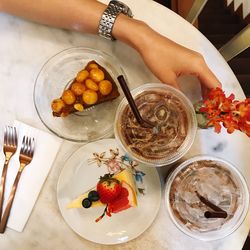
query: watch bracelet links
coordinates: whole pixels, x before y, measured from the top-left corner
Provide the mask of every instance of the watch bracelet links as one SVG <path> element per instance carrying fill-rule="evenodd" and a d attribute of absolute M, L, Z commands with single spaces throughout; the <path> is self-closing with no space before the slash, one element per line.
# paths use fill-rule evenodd
<path fill-rule="evenodd" d="M 117 6 L 114 2 L 116 1 L 110 1 L 109 5 L 107 7 L 103 13 L 102 17 L 101 17 L 98 29 L 98 35 L 107 39 L 114 40 L 112 41 L 116 40 L 112 35 L 112 31 L 115 21 L 119 14 L 123 13 L 126 15 L 128 14 L 123 12 L 125 11 L 124 10 L 123 7 L 118 4 Z M 127 15 L 130 17 L 132 17 L 132 13 L 131 15 Z"/>

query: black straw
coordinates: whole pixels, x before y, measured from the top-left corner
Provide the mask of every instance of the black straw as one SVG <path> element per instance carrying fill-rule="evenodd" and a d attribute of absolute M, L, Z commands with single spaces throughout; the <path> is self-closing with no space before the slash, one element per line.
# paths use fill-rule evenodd
<path fill-rule="evenodd" d="M 141 116 L 133 98 L 126 82 L 123 76 L 124 75 L 121 75 L 117 77 L 117 78 L 123 91 L 126 98 L 135 117 L 138 123 L 143 127 L 153 128 L 155 126 L 149 122 L 144 120 Z"/>
<path fill-rule="evenodd" d="M 223 211 L 224 212 L 218 211 L 206 211 L 204 214 L 205 217 L 208 218 L 226 218 L 227 216 L 227 212 Z"/>
<path fill-rule="evenodd" d="M 216 212 L 218 212 L 226 214 L 227 217 L 227 212 L 223 210 L 219 207 L 212 203 L 204 197 L 201 195 L 196 191 L 196 193 L 201 202 L 203 203 L 212 209 Z"/>

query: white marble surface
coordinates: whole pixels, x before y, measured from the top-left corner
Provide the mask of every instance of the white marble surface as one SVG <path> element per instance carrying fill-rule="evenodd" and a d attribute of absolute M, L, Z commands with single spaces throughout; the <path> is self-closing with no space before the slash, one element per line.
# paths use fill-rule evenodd
<path fill-rule="evenodd" d="M 1 128 L 17 119 L 35 127 L 46 130 L 37 115 L 33 102 L 33 88 L 35 79 L 40 69 L 47 59 L 61 50 L 74 46 L 83 46 L 103 50 L 117 57 L 128 76 L 131 86 L 135 87 L 146 82 L 158 81 L 153 75 L 148 71 L 135 51 L 125 45 L 118 42 L 109 42 L 95 36 L 66 31 L 28 22 L 5 14 L 0 13 L 0 108 L 1 112 L 0 127 Z M 236 250 L 241 249 L 250 228 L 250 213 L 238 230 L 227 238 L 214 242 L 201 242 L 190 238 L 182 234 L 172 223 L 164 207 L 163 201 L 159 213 L 151 227 L 136 239 L 122 245 L 112 246 L 103 246 L 85 240 L 73 232 L 64 221 L 59 211 L 56 196 L 56 189 L 58 177 L 65 161 L 80 145 L 64 141 L 59 153 L 23 233 L 18 233 L 8 228 L 4 235 L 0 235 L 0 250 L 18 249 L 22 250 L 37 249 L 68 249 L 72 250 L 85 249 L 135 249 L 198 250 L 203 249 L 207 250 L 214 249 Z M 188 23 L 171 11 L 151 1 L 141 0 L 134 1 L 127 0 L 137 18 L 143 19 L 158 31 L 179 43 L 202 53 L 210 67 L 221 81 L 227 93 L 234 92 L 238 99 L 243 99 L 244 95 L 233 73 L 218 52 L 207 39 Z M 221 157 L 235 164 L 241 171 L 250 184 L 250 171 L 248 171 L 250 159 L 250 141 L 244 134 L 238 133 L 231 135 L 224 133 L 217 135 L 211 130 L 199 130 L 193 146 L 184 158 L 203 153 Z M 197 80 L 190 77 L 182 77 L 181 81 L 184 91 L 194 102 L 200 95 Z M 159 169 L 163 181 L 169 167 Z M 0 139 L 2 137 L 3 129 L 0 129 Z"/>

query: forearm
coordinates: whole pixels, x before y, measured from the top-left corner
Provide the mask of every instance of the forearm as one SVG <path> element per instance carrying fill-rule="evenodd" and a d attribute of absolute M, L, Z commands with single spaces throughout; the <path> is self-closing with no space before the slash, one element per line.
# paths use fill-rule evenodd
<path fill-rule="evenodd" d="M 6 12 L 10 14 L 24 18 L 33 21 L 45 24 L 52 26 L 61 28 L 79 30 L 77 31 L 96 34 L 98 30 L 98 26 L 100 18 L 106 6 L 98 1 L 92 0 L 26 0 L 0 0 L 0 5 L 2 5 L 2 11 Z"/>
<path fill-rule="evenodd" d="M 183 47 L 156 32 L 143 22 L 135 19 L 130 18 L 120 13 L 117 18 L 113 27 L 112 35 L 117 39 L 136 49 L 142 57 L 145 63 L 149 68 L 161 81 L 172 85 L 178 88 L 177 77 L 183 74 L 192 74 L 198 76 L 200 80 L 206 88 L 213 88 L 220 85 L 218 80 L 207 66 L 202 56 L 198 53 Z M 101 17 L 107 6 L 95 0 L 0 0 L 0 10 L 19 17 L 56 27 L 74 30 L 87 33 L 98 34 L 98 28 Z"/>
<path fill-rule="evenodd" d="M 0 0 L 1 11 L 33 21 L 56 27 L 79 31 L 88 33 L 97 34 L 100 19 L 106 7 L 106 5 L 94 0 L 35 0 Z M 121 14 L 118 17 L 115 23 L 112 34 L 118 39 L 137 49 L 139 48 L 146 30 L 150 28 L 144 23 Z M 142 30 L 141 33 L 137 31 Z"/>

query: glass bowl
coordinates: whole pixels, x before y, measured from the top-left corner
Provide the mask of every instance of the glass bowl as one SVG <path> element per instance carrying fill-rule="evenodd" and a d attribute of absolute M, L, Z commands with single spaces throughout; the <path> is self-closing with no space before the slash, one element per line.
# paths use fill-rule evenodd
<path fill-rule="evenodd" d="M 244 178 L 237 168 L 230 163 L 222 159 L 206 155 L 200 155 L 187 160 L 177 167 L 169 177 L 165 189 L 165 203 L 171 218 L 174 223 L 181 231 L 190 236 L 197 239 L 206 241 L 217 240 L 225 237 L 234 232 L 242 223 L 247 215 L 249 204 L 249 194 L 246 182 Z M 227 213 L 226 218 L 206 218 L 206 211 L 215 212 L 213 208 L 199 198 L 199 194 L 201 196 Z"/>
<path fill-rule="evenodd" d="M 155 130 L 151 128 L 143 128 L 137 123 L 125 97 L 117 109 L 114 128 L 115 136 L 121 146 L 131 157 L 140 162 L 150 166 L 162 166 L 171 164 L 181 158 L 189 149 L 193 143 L 196 134 L 197 126 L 195 112 L 192 104 L 184 94 L 178 90 L 165 84 L 160 83 L 147 83 L 131 91 L 132 95 L 135 100 L 136 104 L 143 119 L 147 120 L 156 125 L 158 129 L 158 133 L 155 133 Z"/>
<path fill-rule="evenodd" d="M 37 77 L 35 84 L 33 93 L 36 110 L 41 120 L 46 127 L 56 135 L 67 140 L 77 142 L 87 142 L 97 140 L 109 135 L 113 132 L 113 124 L 116 109 L 122 98 L 122 92 L 116 78 L 121 74 L 125 76 L 125 74 L 119 62 L 112 56 L 104 52 L 92 49 L 81 47 L 73 47 L 75 48 L 66 49 L 51 57 L 43 66 Z M 104 67 L 116 83 L 120 96 L 115 99 L 92 107 L 82 112 L 74 113 L 66 117 L 55 117 L 52 115 L 51 104 L 52 100 L 60 97 L 64 90 L 75 77 L 77 73 L 85 67 L 88 62 L 94 60 L 103 67 Z"/>

